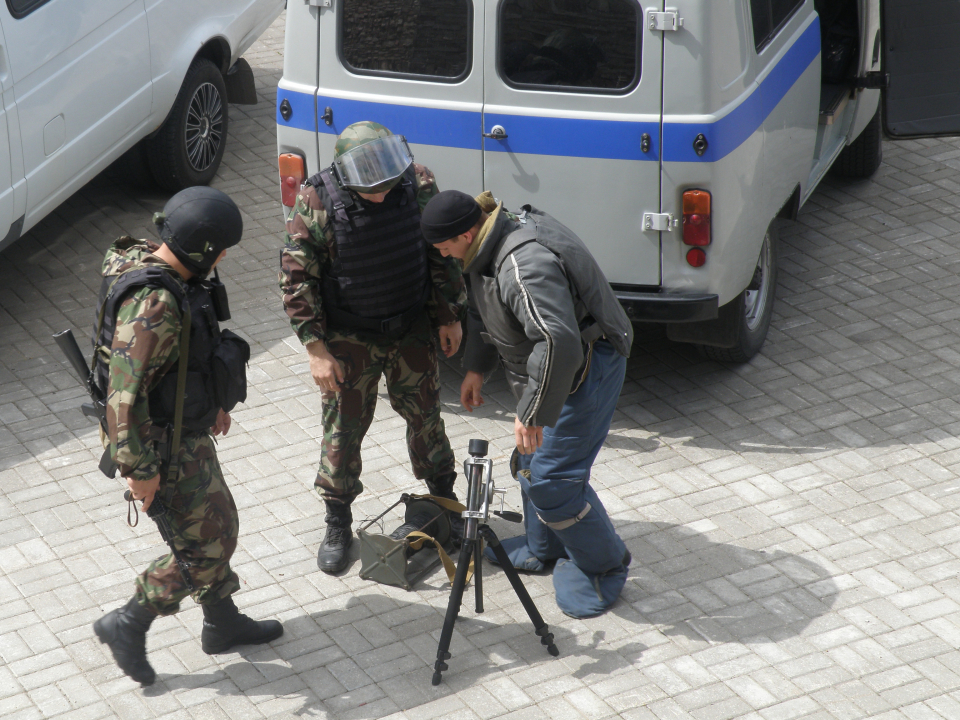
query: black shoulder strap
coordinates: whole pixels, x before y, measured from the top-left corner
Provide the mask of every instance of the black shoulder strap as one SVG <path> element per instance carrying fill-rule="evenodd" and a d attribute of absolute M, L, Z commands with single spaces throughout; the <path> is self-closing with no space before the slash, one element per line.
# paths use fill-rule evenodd
<path fill-rule="evenodd" d="M 347 223 L 349 219 L 346 210 L 354 205 L 353 200 L 348 192 L 341 188 L 337 180 L 333 177 L 332 166 L 312 175 L 306 182 L 317 190 L 322 186 L 326 193 L 318 193 L 327 213 L 335 216 L 340 222 Z"/>
<path fill-rule="evenodd" d="M 114 328 L 116 323 L 116 314 L 118 306 L 130 292 L 141 287 L 161 287 L 171 292 L 174 296 L 182 312 L 185 305 L 185 290 L 169 273 L 158 267 L 151 266 L 123 273 L 111 284 L 101 305 L 94 337 L 95 346 L 91 366 L 91 373 L 94 373 L 100 349 L 100 340 L 102 336 L 104 320 L 108 316 L 112 318 Z"/>
<path fill-rule="evenodd" d="M 146 267 L 121 274 L 111 285 L 101 306 L 98 321 L 97 338 L 102 328 L 104 317 L 115 317 L 117 306 L 130 292 L 141 287 L 164 288 L 173 294 L 180 308 L 184 307 L 185 292 L 182 286 L 166 271 L 158 267 Z"/>
<path fill-rule="evenodd" d="M 106 303 L 115 303 L 121 299 L 131 290 L 142 287 L 164 288 L 171 292 L 175 297 L 179 305 L 182 305 L 185 297 L 185 292 L 182 286 L 168 271 L 156 266 L 142 268 L 121 274 L 111 287 L 106 298 Z"/>
<path fill-rule="evenodd" d="M 416 169 L 412 163 L 404 172 L 401 177 L 401 181 L 406 194 L 406 202 L 411 203 L 416 203 L 417 199 L 417 186 Z"/>

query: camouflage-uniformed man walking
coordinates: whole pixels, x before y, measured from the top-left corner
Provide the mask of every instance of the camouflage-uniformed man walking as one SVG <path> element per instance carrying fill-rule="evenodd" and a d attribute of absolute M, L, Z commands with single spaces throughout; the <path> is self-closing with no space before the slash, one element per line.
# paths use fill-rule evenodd
<path fill-rule="evenodd" d="M 318 567 L 329 574 L 341 571 L 347 564 L 347 550 L 352 540 L 350 504 L 362 490 L 360 446 L 373 418 L 380 376 L 385 376 L 392 407 L 406 420 L 408 449 L 415 477 L 425 480 L 431 494 L 454 499 L 455 461 L 440 414 L 438 360 L 433 332 L 438 332 L 442 350 L 448 357 L 457 351 L 462 335 L 460 321 L 466 310 L 466 292 L 459 262 L 446 259 L 424 243 L 419 229 L 420 211 L 437 191 L 431 171 L 413 162 L 404 138 L 369 120 L 348 126 L 337 139 L 334 165 L 306 181 L 287 224 L 286 244 L 281 256 L 280 282 L 284 304 L 296 334 L 308 350 L 312 377 L 323 393 L 323 436 L 320 467 L 314 483 L 325 502 L 327 530 L 318 552 Z"/>
<path fill-rule="evenodd" d="M 245 396 L 245 384 L 237 391 L 236 376 L 242 377 L 249 350 L 240 338 L 219 331 L 207 285 L 200 282 L 241 237 L 243 223 L 236 205 L 224 192 L 197 186 L 176 194 L 157 218 L 163 245 L 123 236 L 106 253 L 97 323 L 95 327 L 96 383 L 105 392 L 107 428 L 102 440 L 136 500 L 143 500 L 143 510 L 161 502 L 179 555 L 190 564 L 187 586 L 172 552 L 152 562 L 136 581 L 136 592 L 126 606 L 108 613 L 93 625 L 98 638 L 109 646 L 122 671 L 145 686 L 153 683 L 156 676 L 145 655 L 145 635 L 156 616 L 175 614 L 188 594 L 203 607 L 202 649 L 209 654 L 225 652 L 235 645 L 269 642 L 284 632 L 278 621 L 255 622 L 239 612 L 230 596 L 241 587 L 230 565 L 239 530 L 237 509 L 218 464 L 213 436 L 227 433 L 232 422 L 227 411 Z M 182 329 L 188 308 L 190 319 L 185 393 L 178 392 Z M 178 394 L 183 397 L 181 440 L 175 456 L 163 457 L 163 448 L 172 441 Z M 232 366 L 225 372 L 214 368 L 214 356 Z M 241 348 L 239 361 L 224 350 L 229 345 Z M 169 465 L 178 459 L 180 472 L 168 475 Z"/>

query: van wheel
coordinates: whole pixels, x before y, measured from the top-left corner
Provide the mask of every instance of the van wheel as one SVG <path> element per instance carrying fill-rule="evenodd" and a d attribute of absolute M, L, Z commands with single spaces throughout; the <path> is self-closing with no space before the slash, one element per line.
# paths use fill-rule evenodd
<path fill-rule="evenodd" d="M 147 142 L 147 153 L 151 171 L 159 185 L 172 193 L 193 185 L 206 185 L 214 178 L 223 157 L 228 127 L 228 115 L 225 84 L 219 69 L 208 59 L 196 58 L 190 66 L 172 109 L 157 135 Z"/>
<path fill-rule="evenodd" d="M 778 231 L 774 222 L 768 227 L 753 276 L 749 285 L 731 304 L 731 309 L 737 312 L 739 320 L 736 344 L 732 347 L 697 346 L 700 352 L 706 358 L 720 362 L 731 363 L 742 363 L 748 361 L 759 351 L 765 340 L 771 322 L 777 279 L 778 241 Z"/>
<path fill-rule="evenodd" d="M 880 106 L 874 116 L 855 141 L 843 149 L 832 167 L 833 173 L 838 176 L 855 179 L 865 179 L 871 177 L 880 166 L 882 159 L 882 134 Z"/>

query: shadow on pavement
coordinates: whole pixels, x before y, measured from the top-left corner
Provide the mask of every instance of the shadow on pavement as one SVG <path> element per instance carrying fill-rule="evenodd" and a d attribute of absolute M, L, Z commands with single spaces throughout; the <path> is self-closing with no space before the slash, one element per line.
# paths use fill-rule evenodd
<path fill-rule="evenodd" d="M 400 710 L 409 710 L 470 687 L 490 674 L 518 673 L 538 666 L 549 676 L 549 663 L 563 663 L 563 673 L 577 678 L 604 677 L 632 666 L 649 648 L 637 635 L 651 630 L 711 643 L 769 644 L 800 635 L 809 624 L 829 611 L 840 591 L 824 568 L 799 556 L 780 551 L 756 551 L 708 540 L 704 535 L 686 527 L 661 523 L 638 523 L 628 544 L 635 558 L 624 594 L 611 611 L 613 618 L 584 621 L 582 634 L 574 634 L 568 626 L 551 625 L 561 656 L 555 660 L 546 653 L 508 588 L 504 609 L 475 615 L 469 588 L 454 634 L 450 659 L 440 687 L 431 686 L 432 668 L 446 604 L 410 602 L 379 594 L 358 592 L 348 597 L 344 606 L 286 620 L 284 639 L 270 648 L 240 648 L 240 659 L 215 672 L 179 675 L 161 674 L 156 685 L 143 691 L 146 697 L 202 688 L 220 695 L 244 695 L 251 699 L 280 697 L 290 702 L 289 713 L 308 716 L 375 718 Z M 373 649 L 350 628 L 364 627 L 366 620 L 382 642 Z M 556 613 L 551 592 L 540 592 L 534 599 L 546 616 Z M 611 620 L 623 628 L 607 641 Z M 485 574 L 492 577 L 503 573 L 488 563 Z M 545 589 L 527 576 L 526 584 L 534 591 Z M 348 655 L 350 645 L 367 648 Z"/>

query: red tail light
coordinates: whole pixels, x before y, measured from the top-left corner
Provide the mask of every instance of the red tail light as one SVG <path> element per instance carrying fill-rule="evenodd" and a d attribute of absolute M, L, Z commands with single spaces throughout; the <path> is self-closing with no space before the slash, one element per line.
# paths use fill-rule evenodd
<path fill-rule="evenodd" d="M 702 267 L 706 262 L 706 254 L 704 250 L 698 247 L 694 247 L 689 250 L 686 255 L 687 262 L 693 267 Z"/>
<path fill-rule="evenodd" d="M 688 190 L 683 193 L 683 215 L 682 222 L 683 242 L 688 245 L 697 246 L 708 246 L 711 241 L 711 194 L 703 190 Z M 699 267 L 703 262 L 694 266 Z"/>
<path fill-rule="evenodd" d="M 298 193 L 305 179 L 305 163 L 303 157 L 290 153 L 280 154 L 278 160 L 281 189 L 281 204 L 290 208 L 294 207 Z"/>

